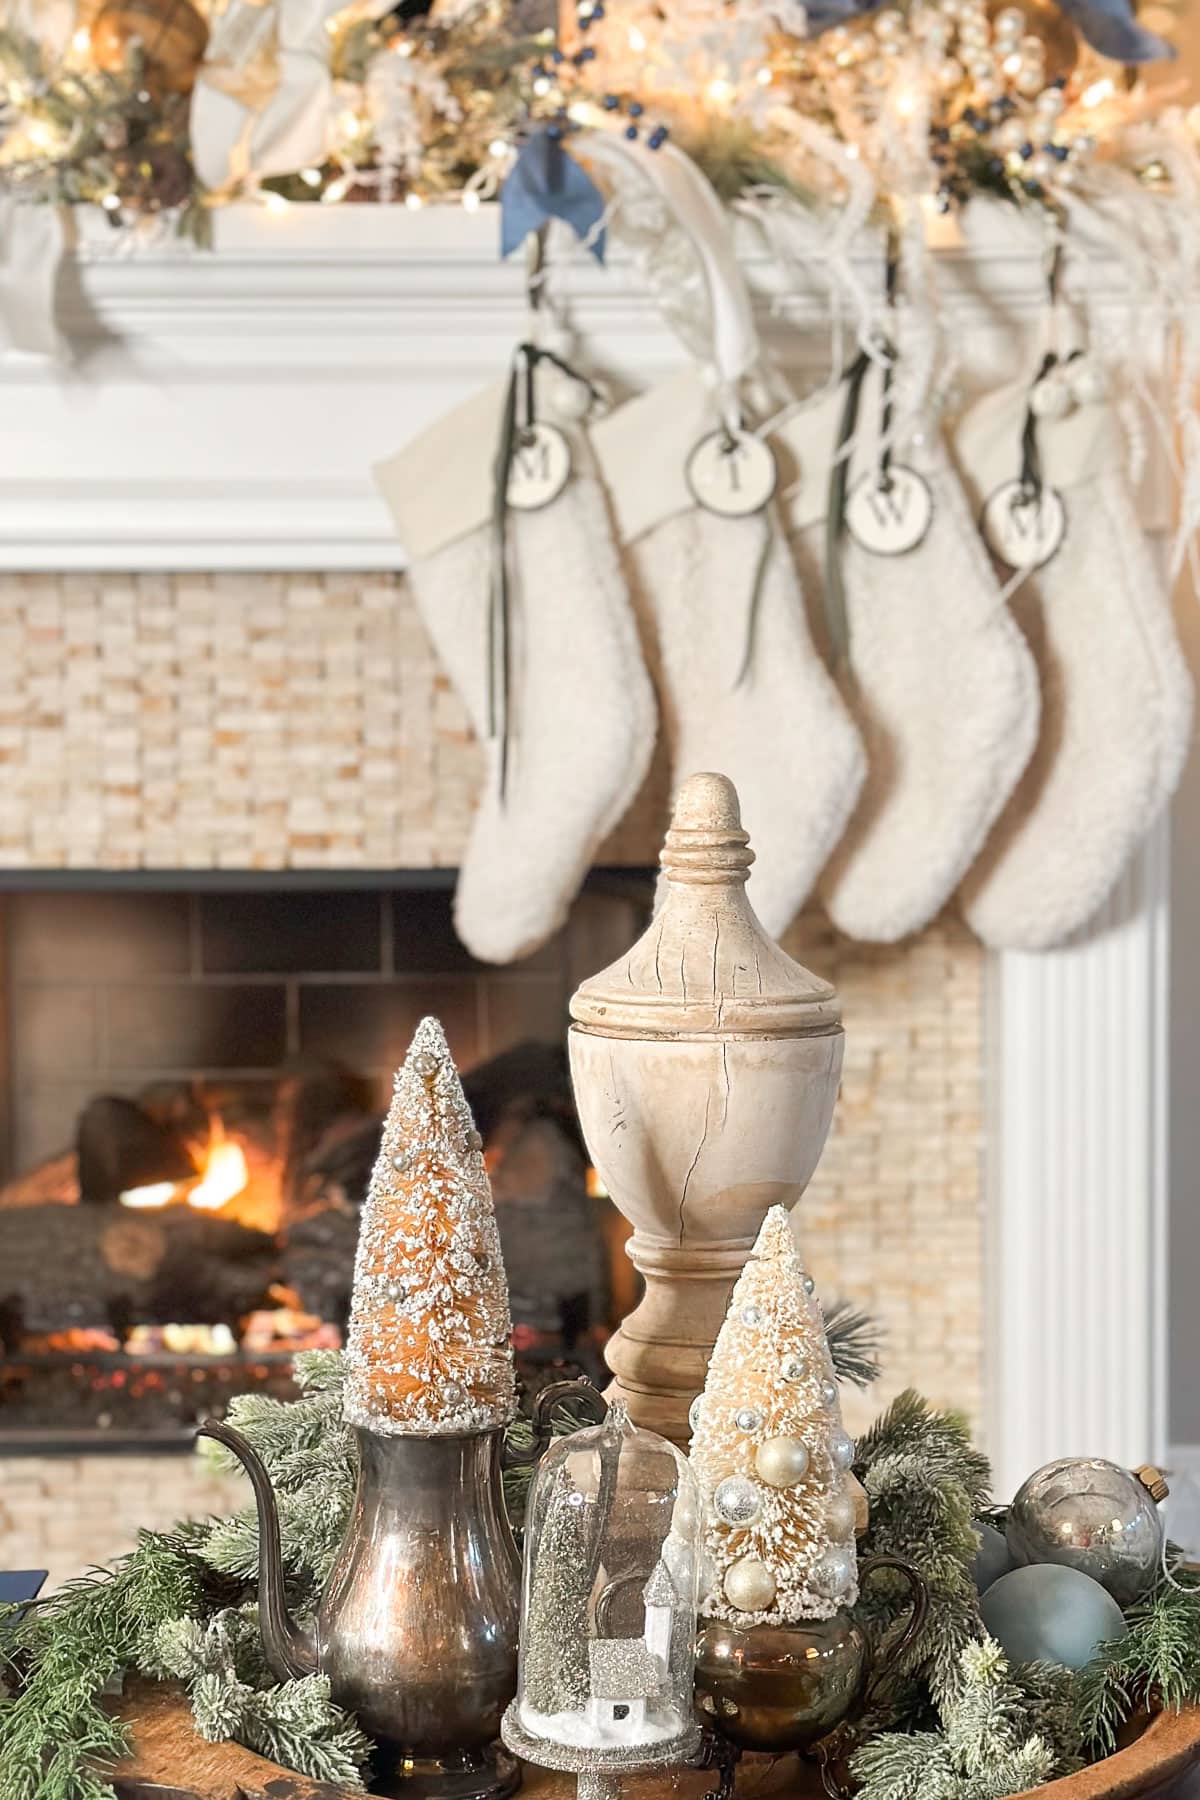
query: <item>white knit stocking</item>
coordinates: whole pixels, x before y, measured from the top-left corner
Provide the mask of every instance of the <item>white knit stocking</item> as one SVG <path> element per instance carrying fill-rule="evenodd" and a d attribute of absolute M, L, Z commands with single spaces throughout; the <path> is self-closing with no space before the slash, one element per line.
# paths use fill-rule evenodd
<path fill-rule="evenodd" d="M 485 962 L 506 963 L 531 953 L 559 928 L 599 847 L 634 798 L 649 765 L 655 734 L 654 700 L 601 489 L 591 473 L 576 473 L 556 501 L 539 511 L 509 513 L 507 529 L 511 598 L 508 766 L 504 797 L 500 794 L 498 742 L 488 742 L 486 775 L 460 873 L 455 903 L 455 922 L 464 945 Z M 487 653 L 492 534 L 485 525 L 411 564 L 409 576 L 425 625 L 480 738 L 487 734 Z"/>
<path fill-rule="evenodd" d="M 857 733 L 811 640 L 801 588 L 777 523 L 761 583 L 748 665 L 742 681 L 736 681 L 745 657 L 751 593 L 767 526 L 766 515 L 727 519 L 694 507 L 661 521 L 635 540 L 627 552 L 647 657 L 656 677 L 675 786 L 697 770 L 716 769 L 733 780 L 740 797 L 743 823 L 757 852 L 747 892 L 767 932 L 782 933 L 802 906 L 853 810 L 865 768 Z"/>
<path fill-rule="evenodd" d="M 950 899 L 1023 770 L 1035 742 L 1038 712 L 1036 671 L 1019 632 L 1009 615 L 956 476 L 939 442 L 904 449 L 903 461 L 922 475 L 932 492 L 932 518 L 922 542 L 902 555 L 875 555 L 844 534 L 840 543 L 847 647 L 842 691 L 867 747 L 868 776 L 853 818 L 819 886 L 830 917 L 840 930 L 858 939 L 891 943 L 924 927 Z M 822 592 L 826 527 L 823 519 L 804 524 L 792 537 L 799 568 L 809 592 Z"/>
<path fill-rule="evenodd" d="M 1113 465 L 1061 490 L 1066 512 L 1066 533 L 1061 550 L 1024 583 L 1013 606 L 1037 661 L 1042 689 L 1042 726 L 1034 757 L 962 890 L 962 908 L 973 930 L 991 946 L 1035 950 L 1051 947 L 1087 922 L 1108 896 L 1138 841 L 1173 791 L 1182 770 L 1190 734 L 1192 687 L 1175 633 L 1169 598 L 1152 561 L 1123 472 Z"/>

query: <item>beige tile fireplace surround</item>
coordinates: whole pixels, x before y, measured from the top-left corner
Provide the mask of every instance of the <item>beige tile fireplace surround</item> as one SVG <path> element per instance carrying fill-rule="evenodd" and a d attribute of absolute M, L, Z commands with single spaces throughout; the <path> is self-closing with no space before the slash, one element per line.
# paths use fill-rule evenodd
<path fill-rule="evenodd" d="M 331 869 L 454 867 L 466 837 L 478 768 L 478 752 L 398 575 L 76 575 L 0 577 L 2 660 L 15 677 L 0 700 L 0 865 L 10 869 Z M 851 1403 L 854 1423 L 908 1381 L 979 1416 L 983 1328 L 982 1221 L 982 955 L 966 931 L 949 917 L 895 950 L 842 941 L 816 915 L 799 920 L 788 940 L 793 953 L 836 982 L 845 1003 L 847 1045 L 842 1097 L 828 1151 L 802 1207 L 812 1262 L 826 1294 L 848 1294 L 878 1316 L 886 1337 L 886 1379 L 868 1404 Z M 175 1457 L 0 1461 L 0 1540 L 7 1556 L 67 1575 L 128 1542 L 137 1523 L 164 1524 L 184 1512 L 238 1502 L 240 1483 L 223 1484 Z M 600 860 L 641 866 L 653 862 L 663 826 L 664 784 L 660 770 Z M 103 1492 L 99 1508 L 79 1497 Z"/>
<path fill-rule="evenodd" d="M 334 871 L 453 868 L 462 854 L 480 756 L 407 594 L 392 528 L 370 484 L 370 464 L 502 367 L 525 322 L 520 270 L 496 263 L 492 221 L 432 210 L 396 221 L 377 208 L 295 208 L 281 220 L 230 208 L 218 218 L 217 250 L 201 259 L 158 245 L 119 261 L 87 232 L 65 298 L 76 371 L 26 371 L 7 388 L 1 428 L 0 574 L 0 878 L 31 871 Z M 787 947 L 839 987 L 846 1021 L 846 1068 L 832 1137 L 799 1215 L 821 1289 L 862 1302 L 884 1328 L 886 1377 L 875 1394 L 847 1407 L 852 1430 L 907 1382 L 971 1414 L 1009 1485 L 1069 1439 L 1129 1462 L 1162 1454 L 1166 1427 L 1161 1314 L 1164 1282 L 1165 849 L 1156 837 L 1085 938 L 1047 957 L 987 956 L 952 915 L 895 948 L 842 941 L 815 912 L 795 923 Z M 215 1483 L 183 1457 L 0 1458 L 0 1563 L 48 1566 L 57 1580 L 129 1543 L 136 1526 L 243 1502 L 242 1483 Z M 950 246 L 939 269 L 967 370 L 995 379 L 1042 305 L 1038 246 L 986 232 L 972 264 Z M 586 339 L 618 378 L 641 383 L 678 364 L 679 353 L 619 257 L 607 272 L 573 265 L 567 282 Z M 807 364 L 828 354 L 825 296 L 814 290 L 759 318 L 778 352 Z M 661 768 L 599 860 L 640 867 L 654 859 L 667 799 Z M 1090 299 L 1107 306 L 1112 288 L 1093 280 Z"/>

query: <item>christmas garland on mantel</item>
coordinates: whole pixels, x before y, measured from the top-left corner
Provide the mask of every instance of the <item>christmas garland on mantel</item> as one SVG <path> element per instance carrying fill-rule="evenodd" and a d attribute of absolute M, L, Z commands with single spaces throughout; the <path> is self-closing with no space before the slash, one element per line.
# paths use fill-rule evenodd
<path fill-rule="evenodd" d="M 982 1626 L 972 1567 L 980 1545 L 974 1524 L 988 1508 L 988 1468 L 959 1416 L 935 1410 L 912 1391 L 902 1394 L 860 1441 L 856 1471 L 870 1498 L 871 1522 L 863 1553 L 900 1555 L 917 1566 L 931 1590 L 930 1625 L 907 1661 L 893 1662 L 849 1764 L 866 1800 L 995 1800 L 1070 1772 L 1113 1751 L 1120 1726 L 1142 1707 L 1176 1708 L 1200 1699 L 1200 1582 L 1177 1572 L 1126 1613 L 1128 1636 L 1106 1646 L 1080 1674 L 1042 1664 L 1012 1669 Z M 319 1780 L 356 1784 L 368 1768 L 371 1746 L 352 1719 L 332 1704 L 324 1677 L 275 1684 L 262 1658 L 251 1591 L 257 1566 L 257 1525 L 250 1509 L 229 1519 L 186 1521 L 169 1533 L 143 1532 L 136 1549 L 108 1570 L 69 1584 L 26 1612 L 0 1613 L 0 1756 L 5 1800 L 113 1800 L 102 1771 L 125 1751 L 124 1731 L 100 1700 L 133 1671 L 186 1685 L 199 1733 L 211 1741 L 233 1738 L 278 1763 Z M 308 1352 L 295 1359 L 301 1396 L 290 1404 L 250 1395 L 235 1402 L 230 1416 L 262 1456 L 277 1490 L 289 1596 L 298 1611 L 312 1613 L 341 1538 L 355 1483 L 354 1441 L 342 1418 L 343 1359 L 338 1352 Z M 830 1312 L 829 1342 L 838 1376 L 864 1385 L 876 1373 L 869 1322 L 846 1308 Z M 874 1592 L 860 1611 L 873 1640 L 882 1641 L 905 1611 L 905 1596 Z M 511 1513 L 520 1517 L 528 1472 L 505 1488 Z"/>
<path fill-rule="evenodd" d="M 1133 182 L 1170 189 L 1195 162 L 1195 122 L 1175 103 L 1183 84 L 1149 89 L 1132 75 L 1175 54 L 1168 38 L 1178 0 L 1133 7 L 1132 0 L 1028 0 L 990 9 L 984 0 L 820 0 L 740 0 L 574 0 L 317 0 L 64 0 L 43 7 L 13 0 L 0 10 L 0 198 L 102 206 L 115 226 L 141 227 L 164 219 L 203 242 L 211 209 L 246 194 L 269 203 L 456 200 L 472 208 L 495 193 L 530 136 L 602 127 L 655 150 L 670 137 L 696 159 L 725 199 L 771 193 L 857 213 L 865 191 L 903 212 L 929 201 L 944 211 L 983 191 L 1057 215 L 1071 195 L 1110 205 Z"/>

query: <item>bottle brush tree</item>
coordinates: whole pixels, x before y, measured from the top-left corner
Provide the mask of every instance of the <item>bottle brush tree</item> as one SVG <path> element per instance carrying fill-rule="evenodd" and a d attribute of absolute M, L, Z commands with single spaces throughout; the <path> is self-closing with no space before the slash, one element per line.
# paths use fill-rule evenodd
<path fill-rule="evenodd" d="M 738 1623 L 787 1622 L 830 1617 L 856 1596 L 855 1505 L 847 1480 L 855 1449 L 842 1424 L 837 1383 L 812 1279 L 804 1270 L 784 1207 L 770 1209 L 735 1289 L 711 1357 L 704 1391 L 694 1407 L 691 1458 L 707 1504 L 706 1549 L 714 1577 L 701 1606 L 702 1615 Z"/>
<path fill-rule="evenodd" d="M 349 1423 L 382 1434 L 436 1435 L 506 1426 L 516 1409 L 507 1289 L 490 1185 L 477 1132 L 440 1023 L 428 1017 L 419 1026 L 396 1082 L 361 1223 L 348 1334 L 345 1415 Z"/>

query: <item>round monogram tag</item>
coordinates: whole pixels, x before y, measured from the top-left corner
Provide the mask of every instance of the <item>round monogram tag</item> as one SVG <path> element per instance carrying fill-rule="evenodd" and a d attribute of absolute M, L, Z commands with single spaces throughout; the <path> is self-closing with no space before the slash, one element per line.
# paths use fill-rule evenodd
<path fill-rule="evenodd" d="M 765 442 L 749 433 L 718 430 L 701 439 L 688 456 L 685 471 L 688 487 L 699 505 L 724 517 L 741 517 L 760 511 L 772 497 L 776 487 L 777 471 L 773 453 Z"/>
<path fill-rule="evenodd" d="M 1020 480 L 1013 480 L 998 487 L 984 504 L 981 526 L 985 540 L 993 554 L 1013 571 L 1037 569 L 1050 560 L 1062 545 L 1066 527 L 1065 508 L 1059 491 L 1046 485 L 1035 494 L 1027 493 Z"/>
<path fill-rule="evenodd" d="M 564 489 L 571 472 L 570 449 L 565 435 L 555 426 L 540 421 L 518 431 L 510 462 L 507 490 L 507 505 L 518 510 L 537 510 L 551 503 Z"/>
<path fill-rule="evenodd" d="M 892 464 L 884 475 L 874 473 L 860 480 L 851 491 L 846 502 L 845 521 L 850 534 L 862 548 L 875 555 L 896 556 L 909 552 L 920 544 L 929 528 L 933 512 L 933 498 L 929 485 L 922 476 L 907 466 Z"/>

